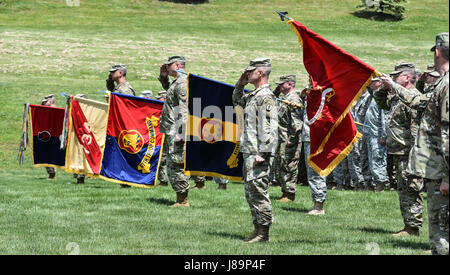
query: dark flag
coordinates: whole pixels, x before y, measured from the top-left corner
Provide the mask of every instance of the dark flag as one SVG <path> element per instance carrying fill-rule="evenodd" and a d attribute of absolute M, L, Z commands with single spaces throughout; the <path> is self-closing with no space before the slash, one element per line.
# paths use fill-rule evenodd
<path fill-rule="evenodd" d="M 242 130 L 239 126 L 244 124 L 237 122 L 243 119 L 243 111 L 235 110 L 232 101 L 232 95 L 234 86 L 188 73 L 188 89 L 187 93 L 188 101 L 188 117 L 186 130 L 185 157 L 185 175 L 210 176 L 239 181 L 242 181 L 242 167 L 243 163 L 242 154 L 239 153 L 240 145 L 239 141 Z"/>
<path fill-rule="evenodd" d="M 32 138 L 33 146 L 33 162 L 34 166 L 53 167 L 63 168 L 65 164 L 65 157 L 66 149 L 60 149 L 61 142 L 60 137 L 62 133 L 65 112 L 64 108 L 51 107 L 39 105 L 29 104 L 29 110 L 33 140 Z"/>

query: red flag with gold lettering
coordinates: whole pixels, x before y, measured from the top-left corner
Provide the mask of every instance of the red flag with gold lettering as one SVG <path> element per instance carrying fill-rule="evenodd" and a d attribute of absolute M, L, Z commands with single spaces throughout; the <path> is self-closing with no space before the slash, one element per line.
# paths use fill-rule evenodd
<path fill-rule="evenodd" d="M 288 22 L 298 37 L 303 49 L 303 63 L 310 77 L 310 88 L 307 95 L 307 106 L 306 110 L 308 119 L 305 123 L 310 125 L 310 155 L 307 163 L 322 176 L 326 176 L 350 153 L 355 143 L 363 136 L 357 130 L 349 110 L 358 99 L 372 78 L 379 75 L 376 70 L 333 44 L 319 35 L 313 32 L 300 23 L 294 20 L 289 20 Z"/>

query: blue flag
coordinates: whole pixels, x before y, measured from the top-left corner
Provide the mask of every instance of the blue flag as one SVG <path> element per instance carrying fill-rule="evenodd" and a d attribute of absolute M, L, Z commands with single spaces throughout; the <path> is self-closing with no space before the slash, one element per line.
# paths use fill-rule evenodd
<path fill-rule="evenodd" d="M 188 89 L 187 94 L 188 102 L 187 106 L 188 110 L 185 151 L 185 175 L 210 176 L 238 181 L 242 181 L 242 173 L 243 163 L 242 154 L 239 153 L 240 145 L 239 141 L 243 124 L 237 122 L 241 122 L 243 118 L 243 113 L 242 109 L 234 109 L 232 101 L 232 94 L 235 86 L 188 73 Z"/>

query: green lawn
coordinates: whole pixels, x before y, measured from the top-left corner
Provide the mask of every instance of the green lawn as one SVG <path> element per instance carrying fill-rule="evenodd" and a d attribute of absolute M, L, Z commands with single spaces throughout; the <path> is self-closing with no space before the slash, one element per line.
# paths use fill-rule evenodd
<path fill-rule="evenodd" d="M 38 103 L 48 93 L 83 93 L 92 99 L 102 100 L 108 69 L 115 63 L 128 64 L 128 78 L 136 91 L 152 90 L 155 94 L 162 89 L 158 81 L 159 67 L 169 55 L 182 54 L 188 59 L 187 70 L 196 74 L 234 84 L 249 60 L 258 57 L 270 57 L 273 65 L 271 81 L 286 73 L 296 73 L 300 87 L 305 85 L 307 79 L 297 38 L 288 25 L 280 20 L 274 10 L 289 11 L 289 15 L 378 70 L 389 73 L 399 61 L 413 61 L 423 70 L 433 60 L 429 50 L 437 33 L 449 30 L 449 2 L 445 0 L 410 0 L 407 6 L 406 19 L 398 22 L 370 20 L 353 15 L 360 0 L 292 0 L 266 1 L 210 0 L 207 4 L 189 5 L 147 0 L 80 0 L 80 7 L 68 7 L 65 0 L 0 0 L 0 254 L 68 254 L 67 244 L 77 242 L 81 254 L 369 254 L 368 243 L 377 242 L 381 254 L 424 254 L 428 249 L 427 222 L 419 238 L 394 238 L 389 235 L 402 227 L 396 192 L 375 193 L 343 191 L 329 191 L 325 217 L 311 217 L 305 214 L 312 206 L 309 188 L 299 187 L 297 203 L 289 204 L 274 203 L 275 222 L 271 231 L 270 244 L 243 245 L 240 240 L 252 232 L 251 219 L 242 183 L 231 183 L 227 191 L 219 192 L 211 181 L 205 191 L 193 190 L 190 194 L 192 207 L 188 209 L 171 209 L 166 206 L 174 201 L 175 195 L 171 188 L 142 189 L 136 188 L 122 189 L 117 185 L 97 179 L 89 179 L 85 185 L 67 184 L 74 181 L 71 175 L 59 170 L 57 182 L 45 181 L 45 169 L 31 167 L 31 148 L 26 152 L 24 166 L 18 166 L 16 158 L 22 124 L 23 102 Z M 281 194 L 279 188 L 270 188 L 271 195 L 274 200 Z M 64 107 L 64 98 L 57 96 L 57 106 Z"/>

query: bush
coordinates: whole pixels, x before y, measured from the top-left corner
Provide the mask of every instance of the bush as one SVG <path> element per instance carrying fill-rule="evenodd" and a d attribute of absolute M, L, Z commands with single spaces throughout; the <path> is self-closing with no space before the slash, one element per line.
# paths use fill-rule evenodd
<path fill-rule="evenodd" d="M 404 13 L 406 10 L 405 5 L 403 5 L 407 3 L 407 0 L 361 0 L 361 4 L 356 7 L 358 8 L 362 8 L 362 11 L 370 12 L 374 12 L 382 14 L 390 15 L 399 19 L 404 19 Z"/>

